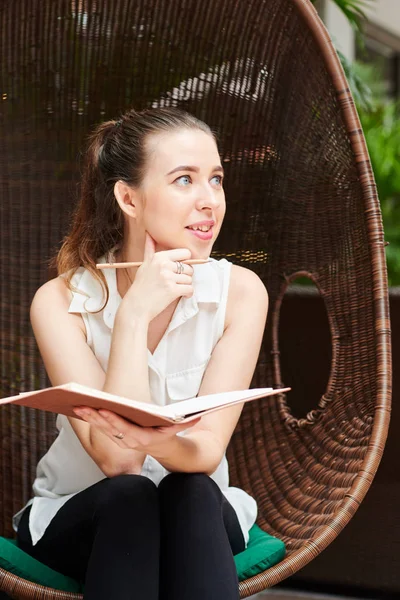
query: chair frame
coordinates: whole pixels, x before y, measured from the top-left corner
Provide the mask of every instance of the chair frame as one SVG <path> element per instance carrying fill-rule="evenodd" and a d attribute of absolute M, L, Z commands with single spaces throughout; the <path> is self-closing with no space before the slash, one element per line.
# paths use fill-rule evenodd
<path fill-rule="evenodd" d="M 332 542 L 353 516 L 364 497 L 375 474 L 382 456 L 388 431 L 390 416 L 391 394 L 391 354 L 390 327 L 384 245 L 378 197 L 365 141 L 355 106 L 341 65 L 332 43 L 326 30 L 309 0 L 292 0 L 314 37 L 320 49 L 323 59 L 333 81 L 355 157 L 360 181 L 364 193 L 365 211 L 368 216 L 368 230 L 369 242 L 373 248 L 372 265 L 375 276 L 373 293 L 375 317 L 375 334 L 378 341 L 377 348 L 378 395 L 376 405 L 373 428 L 366 455 L 360 470 L 339 508 L 329 524 L 321 529 L 318 536 L 291 553 L 277 565 L 239 584 L 241 598 L 245 598 L 275 585 L 298 571 L 313 559 Z M 27 581 L 0 568 L 0 591 L 7 593 L 9 597 L 21 600 L 32 598 L 47 600 L 82 600 L 82 594 L 62 592 Z M 274 310 L 279 312 L 279 306 L 275 306 Z"/>

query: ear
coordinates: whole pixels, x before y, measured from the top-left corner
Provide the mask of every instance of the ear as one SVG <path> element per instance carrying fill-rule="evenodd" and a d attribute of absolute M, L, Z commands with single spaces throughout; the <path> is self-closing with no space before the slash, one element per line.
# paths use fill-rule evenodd
<path fill-rule="evenodd" d="M 137 217 L 138 205 L 138 192 L 127 184 L 122 181 L 117 181 L 114 186 L 114 194 L 117 201 L 121 209 L 128 217 L 135 218 Z"/>

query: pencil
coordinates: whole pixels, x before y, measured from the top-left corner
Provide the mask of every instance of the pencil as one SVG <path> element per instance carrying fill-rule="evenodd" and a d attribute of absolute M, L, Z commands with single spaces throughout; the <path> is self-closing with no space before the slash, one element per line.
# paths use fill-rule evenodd
<path fill-rule="evenodd" d="M 118 268 L 122 268 L 137 267 L 141 266 L 144 262 L 123 262 L 117 263 L 100 263 L 96 264 L 96 269 Z M 186 259 L 188 260 L 178 261 L 186 264 L 193 265 L 200 264 L 204 264 L 211 261 L 208 259 Z"/>

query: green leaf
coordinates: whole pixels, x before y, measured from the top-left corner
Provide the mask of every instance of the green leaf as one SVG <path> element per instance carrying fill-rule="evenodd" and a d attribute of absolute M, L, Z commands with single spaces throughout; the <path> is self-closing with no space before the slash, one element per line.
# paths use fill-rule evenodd
<path fill-rule="evenodd" d="M 358 107 L 360 117 L 369 152 L 379 196 L 385 233 L 385 239 L 390 243 L 386 250 L 389 285 L 400 285 L 400 153 L 400 105 L 393 102 L 377 104 L 371 112 Z"/>
<path fill-rule="evenodd" d="M 360 108 L 365 111 L 372 111 L 374 108 L 374 104 L 372 92 L 370 86 L 361 75 L 358 65 L 349 61 L 345 55 L 340 51 L 336 50 L 342 65 L 356 104 Z"/>
<path fill-rule="evenodd" d="M 362 22 L 367 19 L 367 15 L 365 11 L 375 0 L 332 0 L 343 13 L 356 34 L 357 43 L 363 46 L 362 31 Z M 316 0 L 311 0 L 314 4 Z"/>

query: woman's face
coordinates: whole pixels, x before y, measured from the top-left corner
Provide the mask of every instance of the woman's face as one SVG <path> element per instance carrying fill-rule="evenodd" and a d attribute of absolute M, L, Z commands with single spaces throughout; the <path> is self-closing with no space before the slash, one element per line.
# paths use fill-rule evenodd
<path fill-rule="evenodd" d="M 140 188 L 141 201 L 137 217 L 137 226 L 149 232 L 155 241 L 157 250 L 177 248 L 190 248 L 193 258 L 204 258 L 208 257 L 220 230 L 225 213 L 225 197 L 223 187 L 223 171 L 215 141 L 210 135 L 200 130 L 192 129 L 180 129 L 176 131 L 149 136 L 146 144 L 148 157 L 145 175 Z"/>

